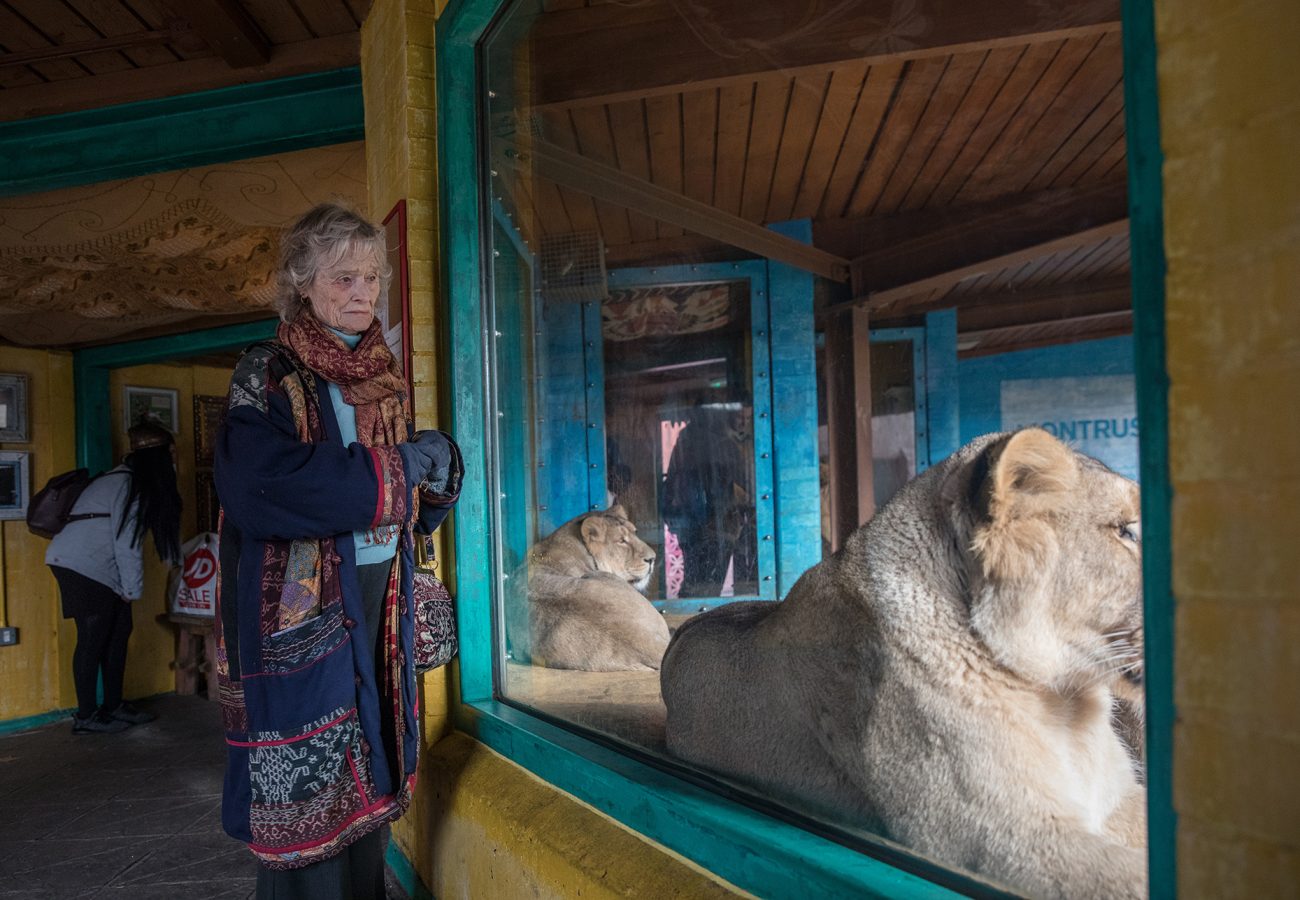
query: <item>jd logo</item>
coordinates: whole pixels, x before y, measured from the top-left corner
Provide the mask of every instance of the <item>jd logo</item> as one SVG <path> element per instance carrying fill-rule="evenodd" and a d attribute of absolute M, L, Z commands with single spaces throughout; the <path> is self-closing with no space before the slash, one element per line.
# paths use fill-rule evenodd
<path fill-rule="evenodd" d="M 205 548 L 200 548 L 188 557 L 183 575 L 186 584 L 192 591 L 201 587 L 214 575 L 216 568 L 216 561 L 213 553 Z"/>

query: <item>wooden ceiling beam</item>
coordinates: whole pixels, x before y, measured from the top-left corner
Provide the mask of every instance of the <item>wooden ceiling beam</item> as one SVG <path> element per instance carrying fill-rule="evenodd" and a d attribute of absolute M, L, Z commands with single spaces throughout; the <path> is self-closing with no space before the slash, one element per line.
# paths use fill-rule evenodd
<path fill-rule="evenodd" d="M 232 68 L 242 68 L 265 65 L 271 58 L 271 45 L 257 24 L 237 0 L 200 0 L 200 2 L 168 0 L 168 5 L 174 14 L 188 22 L 208 46 Z"/>
<path fill-rule="evenodd" d="M 178 39 L 184 33 L 179 30 L 155 30 L 107 37 L 93 40 L 79 41 L 10 53 L 0 54 L 0 67 L 13 67 L 107 51 L 121 50 L 168 43 Z"/>
<path fill-rule="evenodd" d="M 1132 314 L 1131 309 L 1062 319 L 1051 324 L 1062 326 L 1056 333 L 1044 336 L 1034 325 L 1022 325 L 958 333 L 957 343 L 960 359 L 983 355 L 1121 335 L 1132 332 Z"/>
<path fill-rule="evenodd" d="M 1080 188 L 1055 188 L 1028 194 L 1014 195 L 983 203 L 912 211 L 884 216 L 814 222 L 814 243 L 825 250 L 853 259 L 853 293 L 856 298 L 894 287 L 1117 220 L 1127 215 L 1127 188 L 1122 180 Z"/>
<path fill-rule="evenodd" d="M 684 4 L 666 0 L 652 0 L 635 4 L 610 3 L 541 14 L 531 32 L 536 62 L 536 104 L 565 106 L 601 103 L 719 85 L 780 70 L 787 75 L 803 74 L 850 61 L 899 61 L 1113 32 L 1120 30 L 1120 0 L 1078 0 L 1065 4 L 1044 4 L 1035 0 L 1006 0 L 993 6 L 958 0 L 923 0 L 901 5 L 892 0 L 865 0 L 844 4 L 814 5 L 746 0 L 712 0 L 707 4 Z"/>
<path fill-rule="evenodd" d="M 756 258 L 756 254 L 738 249 L 729 244 L 690 233 L 670 238 L 664 238 L 647 241 L 606 246 L 606 264 L 608 268 L 646 267 L 733 261 Z"/>
<path fill-rule="evenodd" d="M 849 261 L 777 233 L 752 222 L 659 186 L 535 137 L 526 153 L 506 147 L 498 165 L 512 165 L 522 170 L 532 166 L 536 175 L 566 187 L 695 233 L 836 281 L 848 281 Z"/>
<path fill-rule="evenodd" d="M 967 278 L 1008 269 L 1045 256 L 1086 246 L 1128 233 L 1129 223 L 1127 217 L 1054 239 L 1030 245 L 992 257 L 976 261 L 909 282 L 856 297 L 852 302 L 878 314 L 886 312 L 892 314 L 900 312 L 906 307 L 906 301 L 917 296 L 928 297 L 937 292 L 948 290 Z"/>
<path fill-rule="evenodd" d="M 1016 310 L 1029 311 L 1020 318 L 1031 319 L 1041 311 L 1047 313 L 1061 305 L 1068 307 L 1072 304 L 1098 302 L 1131 303 L 1131 289 L 1128 277 L 1121 277 L 1053 284 L 1020 290 L 995 290 L 934 297 L 917 297 L 914 302 L 898 305 L 890 310 L 889 317 L 914 316 L 945 309 L 956 307 L 960 316 L 967 315 L 975 322 L 986 309 L 988 317 L 1012 316 Z M 1047 314 L 1041 317 L 1048 319 L 1054 317 Z"/>
<path fill-rule="evenodd" d="M 208 57 L 99 75 L 0 90 L 0 121 L 12 121 L 103 106 L 107 97 L 116 103 L 153 99 L 210 89 L 355 66 L 359 64 L 360 52 L 359 33 L 352 33 L 276 46 L 266 65 L 233 70 L 221 59 Z"/>
<path fill-rule="evenodd" d="M 1131 286 L 1128 278 L 1109 278 L 1093 281 L 1059 284 L 1023 291 L 1005 291 L 962 295 L 957 302 L 958 332 L 973 332 L 1073 319 L 1081 317 L 1130 311 L 1132 303 Z"/>

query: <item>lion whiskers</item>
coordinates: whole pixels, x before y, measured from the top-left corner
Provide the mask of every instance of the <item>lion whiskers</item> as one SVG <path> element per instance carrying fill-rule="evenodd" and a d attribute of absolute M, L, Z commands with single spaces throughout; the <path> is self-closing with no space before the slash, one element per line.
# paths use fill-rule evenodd
<path fill-rule="evenodd" d="M 1102 638 L 1118 638 L 1105 641 L 1099 652 L 1081 654 L 1082 658 L 1057 686 L 1058 693 L 1069 699 L 1073 699 L 1089 688 L 1109 681 L 1118 675 L 1142 671 L 1143 648 L 1130 639 L 1134 634 L 1132 628 L 1104 634 Z"/>

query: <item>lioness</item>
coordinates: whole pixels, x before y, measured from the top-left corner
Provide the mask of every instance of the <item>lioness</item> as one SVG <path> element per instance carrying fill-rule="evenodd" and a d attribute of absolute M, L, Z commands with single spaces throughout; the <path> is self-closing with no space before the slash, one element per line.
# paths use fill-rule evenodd
<path fill-rule="evenodd" d="M 621 504 L 604 511 L 590 512 L 568 521 L 531 548 L 527 558 L 527 616 L 517 612 L 510 630 L 513 657 L 549 667 L 592 671 L 657 670 L 669 641 L 669 631 L 661 615 L 640 592 L 648 584 L 657 554 L 638 537 Z"/>
<path fill-rule="evenodd" d="M 1146 896 L 1144 792 L 1111 717 L 1116 682 L 1141 679 L 1139 505 L 1136 485 L 1036 428 L 978 439 L 912 482 L 836 554 L 803 574 L 783 603 L 734 603 L 690 620 L 678 630 L 664 661 L 660 680 L 667 709 L 667 746 L 678 756 L 902 843 L 940 861 L 997 879 L 1037 897 L 1118 898 Z"/>

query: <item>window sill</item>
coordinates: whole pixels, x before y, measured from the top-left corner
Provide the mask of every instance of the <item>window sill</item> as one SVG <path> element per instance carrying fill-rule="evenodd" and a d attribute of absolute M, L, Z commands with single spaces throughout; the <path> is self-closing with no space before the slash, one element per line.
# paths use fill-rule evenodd
<path fill-rule="evenodd" d="M 989 886 L 911 856 L 915 869 L 945 883 L 938 884 L 792 824 L 777 819 L 509 705 L 493 700 L 459 705 L 456 726 L 511 761 L 648 838 L 689 859 L 738 887 L 765 897 L 845 896 L 923 900 L 967 895 L 1008 896 Z M 881 851 L 906 856 L 905 852 L 886 846 Z"/>

